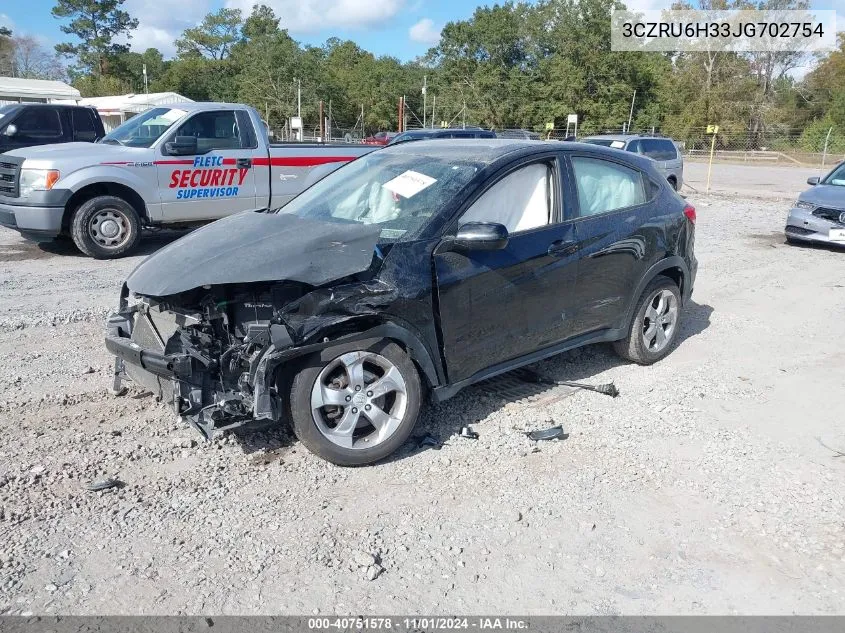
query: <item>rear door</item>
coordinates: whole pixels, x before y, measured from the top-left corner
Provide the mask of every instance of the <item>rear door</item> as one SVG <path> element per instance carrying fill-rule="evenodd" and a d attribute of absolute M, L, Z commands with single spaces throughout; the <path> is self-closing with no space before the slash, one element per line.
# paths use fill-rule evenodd
<path fill-rule="evenodd" d="M 259 204 L 256 198 L 256 185 L 253 161 L 258 152 L 258 142 L 249 122 L 237 117 L 235 109 L 223 109 L 195 113 L 166 137 L 157 150 L 156 165 L 164 219 L 168 222 L 185 222 L 213 220 L 235 213 L 266 205 L 266 199 Z M 197 140 L 198 154 L 194 156 L 167 156 L 165 144 L 177 136 L 194 136 Z"/>
<path fill-rule="evenodd" d="M 513 166 L 493 177 L 486 188 L 459 218 L 458 225 L 468 222 L 496 222 L 506 225 L 510 235 L 506 248 L 494 251 L 448 252 L 434 254 L 441 329 L 450 382 L 463 380 L 485 369 L 549 346 L 567 337 L 577 262 L 574 246 L 574 228 L 571 222 L 563 221 L 560 160 L 555 156 L 549 155 Z"/>
<path fill-rule="evenodd" d="M 646 271 L 648 264 L 649 235 L 644 223 L 648 215 L 648 206 L 657 191 L 644 173 L 628 165 L 599 156 L 574 153 L 569 157 L 570 180 L 577 203 L 573 207 L 578 250 L 580 260 L 575 291 L 577 308 L 572 321 L 573 335 L 582 335 L 603 329 L 621 327 L 631 293 Z"/>
<path fill-rule="evenodd" d="M 74 141 L 85 142 L 93 142 L 97 139 L 99 132 L 94 119 L 95 115 L 93 111 L 87 108 L 74 108 L 69 111 L 72 137 Z"/>

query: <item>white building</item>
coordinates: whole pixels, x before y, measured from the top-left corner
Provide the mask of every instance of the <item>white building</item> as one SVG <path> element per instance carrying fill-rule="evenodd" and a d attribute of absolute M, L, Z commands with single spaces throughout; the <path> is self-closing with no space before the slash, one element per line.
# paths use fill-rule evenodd
<path fill-rule="evenodd" d="M 175 92 L 161 92 L 163 93 L 133 94 L 78 99 L 81 105 L 93 106 L 99 112 L 107 132 L 118 126 L 133 116 L 150 108 L 194 101 Z"/>
<path fill-rule="evenodd" d="M 80 92 L 68 84 L 58 81 L 26 79 L 7 77 L 0 77 L 0 105 L 25 102 L 48 103 L 59 101 L 74 102 L 80 100 Z"/>

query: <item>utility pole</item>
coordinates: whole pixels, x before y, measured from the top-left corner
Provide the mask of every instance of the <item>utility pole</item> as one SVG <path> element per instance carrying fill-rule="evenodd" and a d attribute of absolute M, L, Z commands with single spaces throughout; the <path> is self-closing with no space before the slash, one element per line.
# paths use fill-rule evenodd
<path fill-rule="evenodd" d="M 320 100 L 319 105 L 319 122 L 320 138 L 320 142 L 325 142 L 325 129 L 324 108 L 324 104 L 323 100 Z"/>
<path fill-rule="evenodd" d="M 634 107 L 636 96 L 636 88 L 633 94 L 630 112 L 626 130 L 625 133 L 630 133 L 631 126 Z"/>
<path fill-rule="evenodd" d="M 437 94 L 433 95 L 432 118 L 432 130 L 435 126 L 436 117 L 435 119 L 436 100 L 436 95 Z"/>
<path fill-rule="evenodd" d="M 362 102 L 361 109 L 361 116 L 362 130 L 362 134 L 361 136 L 362 142 L 365 137 L 364 115 L 364 105 Z"/>
<path fill-rule="evenodd" d="M 426 119 L 427 97 L 427 74 L 424 77 L 424 84 L 422 89 L 422 93 L 424 98 L 424 104 L 423 111 L 424 115 L 423 128 L 426 128 Z"/>
<path fill-rule="evenodd" d="M 466 110 L 466 104 L 464 100 L 462 110 L 462 129 L 466 128 L 465 118 Z"/>
<path fill-rule="evenodd" d="M 301 80 L 297 79 L 298 84 L 297 95 L 297 116 L 301 118 Z"/>
<path fill-rule="evenodd" d="M 143 64 L 142 72 L 143 74 L 144 90 L 146 96 L 148 93 L 148 79 L 147 68 L 146 64 Z"/>

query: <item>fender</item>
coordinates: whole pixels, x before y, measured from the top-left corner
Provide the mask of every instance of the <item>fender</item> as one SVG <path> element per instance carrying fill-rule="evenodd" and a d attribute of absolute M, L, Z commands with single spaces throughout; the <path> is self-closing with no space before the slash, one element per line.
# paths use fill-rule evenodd
<path fill-rule="evenodd" d="M 284 347 L 291 341 L 282 328 L 274 330 L 273 341 L 264 352 L 257 366 L 252 381 L 255 397 L 253 414 L 256 419 L 277 419 L 280 414 L 279 407 L 275 406 L 277 399 L 269 398 L 277 368 L 287 362 L 330 348 L 347 346 L 353 343 L 357 346 L 364 342 L 372 343 L 385 338 L 396 340 L 406 347 L 411 357 L 417 364 L 432 388 L 440 386 L 443 382 L 442 366 L 433 362 L 431 354 L 418 336 L 407 329 L 394 323 L 385 323 L 363 331 L 349 334 L 333 339 L 296 347 Z"/>
<path fill-rule="evenodd" d="M 57 188 L 67 189 L 75 193 L 90 185 L 103 184 L 119 184 L 135 191 L 144 202 L 151 220 L 155 221 L 160 214 L 155 212 L 159 207 L 159 193 L 157 187 L 158 180 L 155 167 L 151 166 L 147 168 L 132 170 L 115 166 L 101 165 L 91 165 L 77 170 L 62 178 L 57 184 Z"/>
<path fill-rule="evenodd" d="M 679 268 L 682 273 L 683 281 L 681 290 L 682 298 L 682 302 L 685 303 L 689 300 L 692 290 L 690 282 L 691 278 L 689 268 L 683 258 L 679 256 L 670 256 L 660 260 L 651 266 L 642 277 L 638 283 L 635 290 L 631 295 L 631 298 L 625 312 L 625 319 L 623 323 L 630 324 L 636 304 L 645 288 L 656 276 L 666 270 L 674 268 Z"/>

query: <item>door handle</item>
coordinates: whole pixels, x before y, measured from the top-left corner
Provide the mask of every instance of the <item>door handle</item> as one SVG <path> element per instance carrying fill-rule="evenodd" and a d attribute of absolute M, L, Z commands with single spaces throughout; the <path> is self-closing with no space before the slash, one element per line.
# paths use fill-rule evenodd
<path fill-rule="evenodd" d="M 578 249 L 578 241 L 571 241 L 557 240 L 550 245 L 548 249 L 547 254 L 551 256 L 558 257 L 569 255 L 575 253 Z"/>
<path fill-rule="evenodd" d="M 236 165 L 241 168 L 251 168 L 252 164 L 252 160 L 249 158 L 238 158 L 236 161 Z"/>

